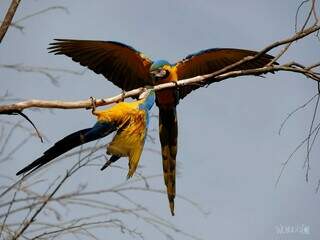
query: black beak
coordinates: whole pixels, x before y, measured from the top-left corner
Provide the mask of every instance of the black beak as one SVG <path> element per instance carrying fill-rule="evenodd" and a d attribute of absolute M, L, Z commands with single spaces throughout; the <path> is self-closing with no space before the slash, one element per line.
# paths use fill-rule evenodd
<path fill-rule="evenodd" d="M 156 69 L 158 70 L 151 71 L 151 74 L 152 78 L 157 79 L 161 79 L 166 77 L 167 75 L 167 71 L 163 69 Z"/>

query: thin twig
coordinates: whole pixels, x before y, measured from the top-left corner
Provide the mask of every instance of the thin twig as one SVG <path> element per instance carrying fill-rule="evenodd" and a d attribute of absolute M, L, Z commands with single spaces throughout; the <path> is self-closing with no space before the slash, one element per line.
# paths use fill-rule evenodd
<path fill-rule="evenodd" d="M 310 154 L 312 147 L 312 142 L 310 146 L 311 133 L 313 129 L 314 124 L 317 113 L 318 108 L 319 104 L 320 97 L 319 93 L 320 94 L 319 90 L 320 90 L 319 86 L 320 86 L 318 82 L 318 95 L 317 99 L 313 113 L 312 119 L 309 130 L 307 143 L 306 150 L 306 159 L 304 163 L 304 166 L 306 166 L 306 173 L 305 178 L 307 183 L 309 179 L 310 161 Z M 317 135 L 316 133 L 315 138 Z"/>
<path fill-rule="evenodd" d="M 0 67 L 14 70 L 18 72 L 22 72 L 35 73 L 41 74 L 48 78 L 53 85 L 58 87 L 59 85 L 59 80 L 58 82 L 59 77 L 52 74 L 53 72 L 64 73 L 72 74 L 77 75 L 83 75 L 85 71 L 77 71 L 66 69 L 60 68 L 56 68 L 37 66 L 32 66 L 20 64 L 0 64 Z"/>
<path fill-rule="evenodd" d="M 320 122 L 312 131 L 310 134 L 310 137 L 309 135 L 301 141 L 299 145 L 293 150 L 285 162 L 282 163 L 282 166 L 279 174 L 275 184 L 275 188 L 279 184 L 281 176 L 282 176 L 285 169 L 289 162 L 295 154 L 308 140 L 314 133 L 318 132 L 318 130 L 320 127 Z"/>
<path fill-rule="evenodd" d="M 304 108 L 314 100 L 319 94 L 320 93 L 317 93 L 306 102 L 302 105 L 298 107 L 288 114 L 286 118 L 283 121 L 280 126 L 279 131 L 278 129 L 278 134 L 281 135 L 282 130 L 286 124 L 289 119 L 296 113 L 300 110 Z"/>
<path fill-rule="evenodd" d="M 65 11 L 65 13 L 69 14 L 69 12 L 67 8 L 63 6 L 51 6 L 33 13 L 31 14 L 29 14 L 13 22 L 16 24 L 21 22 L 27 19 L 31 18 L 35 16 L 40 15 L 49 11 L 56 10 L 61 10 Z"/>
<path fill-rule="evenodd" d="M 67 172 L 65 176 L 60 182 L 57 187 L 56 187 L 46 199 L 43 203 L 38 209 L 32 216 L 29 221 L 25 224 L 21 230 L 17 233 L 15 235 L 12 239 L 14 240 L 19 238 L 25 231 L 35 219 L 38 215 L 43 209 L 47 204 L 48 202 L 60 188 L 67 179 L 69 178 L 70 174 L 67 170 Z"/>
<path fill-rule="evenodd" d="M 11 210 L 11 209 L 15 201 L 17 193 L 19 192 L 19 190 L 21 183 L 20 183 L 16 191 L 14 192 L 12 200 L 10 202 L 7 212 L 6 211 L 5 217 L 2 223 L 0 231 L 0 239 L 2 234 L 2 233 L 6 223 L 8 217 L 11 213 L 10 214 Z"/>

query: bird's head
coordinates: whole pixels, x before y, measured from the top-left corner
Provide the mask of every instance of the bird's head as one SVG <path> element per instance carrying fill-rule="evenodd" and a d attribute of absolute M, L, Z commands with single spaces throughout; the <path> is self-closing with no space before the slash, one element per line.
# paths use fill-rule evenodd
<path fill-rule="evenodd" d="M 169 77 L 172 66 L 168 61 L 164 60 L 157 60 L 151 65 L 150 69 L 150 73 L 152 77 L 155 81 L 163 80 Z"/>

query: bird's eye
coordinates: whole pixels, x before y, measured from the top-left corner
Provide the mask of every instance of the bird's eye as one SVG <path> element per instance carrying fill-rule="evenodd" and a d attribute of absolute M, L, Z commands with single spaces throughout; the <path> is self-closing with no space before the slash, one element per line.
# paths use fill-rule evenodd
<path fill-rule="evenodd" d="M 167 75 L 167 70 L 161 69 L 160 74 L 160 75 L 165 76 Z"/>

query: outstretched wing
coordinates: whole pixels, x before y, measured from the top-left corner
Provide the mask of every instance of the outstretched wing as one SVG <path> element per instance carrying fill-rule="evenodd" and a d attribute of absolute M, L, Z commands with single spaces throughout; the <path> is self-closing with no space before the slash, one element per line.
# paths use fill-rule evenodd
<path fill-rule="evenodd" d="M 57 41 L 50 44 L 49 51 L 56 54 L 63 54 L 72 58 L 72 60 L 76 61 L 94 71 L 95 73 L 104 75 L 109 80 L 117 86 L 124 90 L 129 90 L 147 85 L 153 85 L 153 83 L 149 73 L 149 69 L 152 63 L 152 61 L 141 53 L 137 51 L 133 48 L 122 43 L 111 41 L 76 40 L 62 39 L 54 39 Z"/>
<path fill-rule="evenodd" d="M 234 63 L 235 63 L 248 56 L 253 56 L 257 54 L 257 52 L 248 50 L 240 49 L 218 48 L 213 48 L 198 52 L 198 53 L 189 55 L 184 59 L 176 64 L 178 79 L 182 79 L 194 77 L 200 75 L 209 74 L 224 68 L 225 67 Z M 247 62 L 240 65 L 231 70 L 244 70 L 257 68 L 262 67 L 269 63 L 274 57 L 270 55 L 265 54 L 260 57 L 252 61 Z M 192 91 L 200 87 L 201 86 L 194 85 L 192 86 L 190 85 L 181 87 L 179 91 L 179 96 L 181 99 L 183 98 Z M 208 79 L 208 82 L 214 82 L 214 79 Z"/>

